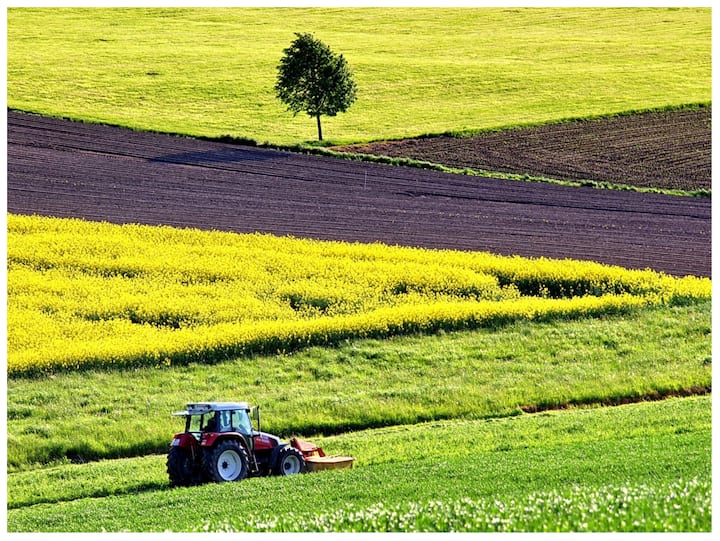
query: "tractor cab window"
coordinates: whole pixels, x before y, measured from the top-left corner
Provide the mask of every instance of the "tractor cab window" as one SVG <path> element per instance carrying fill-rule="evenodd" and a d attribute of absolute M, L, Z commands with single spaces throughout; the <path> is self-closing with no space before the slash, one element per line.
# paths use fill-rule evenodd
<path fill-rule="evenodd" d="M 217 432 L 217 423 L 214 412 L 206 415 L 193 415 L 190 421 L 190 432 Z"/>
<path fill-rule="evenodd" d="M 247 411 L 243 410 L 237 410 L 232 412 L 232 422 L 233 430 L 238 432 L 242 434 L 249 435 L 252 433 L 252 428 L 250 419 Z"/>
<path fill-rule="evenodd" d="M 209 419 L 207 415 L 192 415 L 188 417 L 188 431 L 193 432 L 197 432 L 206 431 L 207 423 Z"/>
<path fill-rule="evenodd" d="M 218 427 L 217 432 L 226 432 L 231 431 L 231 411 L 219 411 L 217 413 Z"/>
<path fill-rule="evenodd" d="M 218 424 L 217 415 L 213 413 L 209 414 L 204 416 L 204 421 L 205 423 L 202 429 L 205 432 L 218 432 Z"/>

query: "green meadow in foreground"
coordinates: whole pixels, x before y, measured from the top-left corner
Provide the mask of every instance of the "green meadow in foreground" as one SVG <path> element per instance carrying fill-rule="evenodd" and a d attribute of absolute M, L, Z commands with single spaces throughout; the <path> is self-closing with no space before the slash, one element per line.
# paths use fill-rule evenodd
<path fill-rule="evenodd" d="M 214 137 L 226 134 L 281 145 L 313 140 L 316 136 L 314 121 L 302 113 L 294 118 L 274 96 L 277 63 L 296 32 L 310 32 L 346 58 L 358 82 L 358 100 L 346 113 L 323 120 L 327 142 L 341 143 L 494 128 L 711 101 L 711 8 L 673 8 L 423 9 L 413 8 L 309 9 L 269 8 L 193 9 L 55 9 L 8 9 L 8 106 L 22 110 L 150 130 Z"/>
<path fill-rule="evenodd" d="M 353 454 L 358 459 L 353 470 L 340 470 L 300 476 L 256 478 L 237 483 L 170 489 L 165 475 L 163 455 L 62 466 L 8 475 L 8 531 L 150 531 L 255 530 L 324 531 L 362 530 L 493 531 L 709 531 L 711 526 L 711 397 L 692 397 L 606 408 L 574 409 L 500 419 L 439 421 L 364 431 L 317 439 L 329 452 Z"/>

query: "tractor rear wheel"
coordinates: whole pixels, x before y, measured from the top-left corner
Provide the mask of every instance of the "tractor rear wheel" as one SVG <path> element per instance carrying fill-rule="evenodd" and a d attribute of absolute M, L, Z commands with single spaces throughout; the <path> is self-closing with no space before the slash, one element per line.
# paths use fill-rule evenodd
<path fill-rule="evenodd" d="M 198 484 L 202 482 L 201 467 L 193 458 L 192 451 L 181 447 L 171 447 L 167 460 L 167 471 L 170 482 L 173 486 L 189 486 Z"/>
<path fill-rule="evenodd" d="M 281 450 L 278 456 L 275 467 L 273 471 L 274 475 L 289 475 L 303 473 L 306 471 L 306 464 L 302 453 L 296 449 L 288 446 Z"/>
<path fill-rule="evenodd" d="M 230 440 L 226 440 L 219 443 L 216 447 L 206 450 L 204 461 L 205 470 L 210 479 L 217 482 L 239 481 L 247 477 L 248 471 L 248 456 L 246 451 L 242 445 L 236 441 Z"/>

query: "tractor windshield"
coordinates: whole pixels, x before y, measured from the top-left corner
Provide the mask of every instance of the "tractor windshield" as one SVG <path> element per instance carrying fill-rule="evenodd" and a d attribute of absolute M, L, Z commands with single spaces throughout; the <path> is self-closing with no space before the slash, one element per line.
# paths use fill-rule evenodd
<path fill-rule="evenodd" d="M 245 435 L 252 435 L 252 430 L 251 421 L 247 410 L 221 410 L 199 415 L 191 415 L 187 416 L 187 431 L 192 432 L 238 432 Z"/>

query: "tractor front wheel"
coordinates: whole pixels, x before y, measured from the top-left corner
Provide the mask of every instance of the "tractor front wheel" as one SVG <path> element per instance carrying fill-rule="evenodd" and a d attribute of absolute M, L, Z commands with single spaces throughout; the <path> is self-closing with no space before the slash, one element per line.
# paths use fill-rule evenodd
<path fill-rule="evenodd" d="M 289 475 L 303 473 L 306 471 L 306 464 L 302 453 L 296 449 L 288 446 L 281 450 L 277 459 L 276 465 L 273 473 L 276 475 Z"/>
<path fill-rule="evenodd" d="M 231 440 L 227 440 L 219 443 L 215 448 L 207 450 L 204 458 L 205 470 L 207 474 L 213 481 L 218 482 L 239 481 L 247 477 L 248 471 L 248 458 L 247 453 L 240 443 Z"/>
<path fill-rule="evenodd" d="M 202 482 L 202 478 L 200 468 L 200 464 L 193 459 L 192 451 L 181 447 L 171 447 L 167 460 L 167 471 L 170 482 L 173 486 L 189 486 L 198 484 Z"/>

